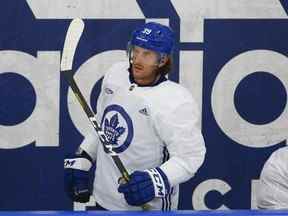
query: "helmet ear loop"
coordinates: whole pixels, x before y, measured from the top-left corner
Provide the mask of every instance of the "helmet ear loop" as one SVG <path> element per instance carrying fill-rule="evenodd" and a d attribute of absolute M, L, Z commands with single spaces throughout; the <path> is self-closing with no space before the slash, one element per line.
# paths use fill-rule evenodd
<path fill-rule="evenodd" d="M 130 62 L 132 65 L 133 61 L 133 46 L 130 41 L 129 43 L 128 41 L 126 52 L 126 54 L 129 60 L 129 64 Z"/>

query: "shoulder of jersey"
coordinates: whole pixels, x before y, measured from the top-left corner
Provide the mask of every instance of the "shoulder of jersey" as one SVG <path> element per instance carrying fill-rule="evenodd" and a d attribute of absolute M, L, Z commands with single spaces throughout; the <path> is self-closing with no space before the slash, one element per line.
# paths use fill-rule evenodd
<path fill-rule="evenodd" d="M 278 158 L 281 159 L 286 158 L 288 161 L 288 146 L 286 146 L 281 148 L 280 148 L 276 150 L 276 151 L 272 153 L 272 157 Z"/>
<path fill-rule="evenodd" d="M 184 87 L 179 84 L 169 80 L 167 80 L 159 85 L 157 88 L 158 90 L 159 98 L 163 98 L 163 97 L 168 99 L 168 101 L 174 100 L 178 100 L 180 101 L 185 100 L 192 97 L 189 91 Z"/>
<path fill-rule="evenodd" d="M 169 113 L 174 111 L 178 107 L 183 104 L 195 104 L 196 103 L 189 91 L 181 85 L 171 81 L 167 80 L 167 81 L 161 83 L 155 87 L 151 88 L 145 99 L 151 107 L 151 108 L 157 112 L 157 110 L 163 112 L 165 109 L 165 113 Z"/>
<path fill-rule="evenodd" d="M 285 147 L 277 149 L 278 150 L 274 151 L 266 162 L 266 167 L 267 165 L 271 166 L 271 165 L 275 168 L 276 166 L 278 171 L 283 170 L 287 170 L 288 166 L 288 163 L 284 163 L 287 161 L 288 161 L 288 146 L 285 146 Z"/>

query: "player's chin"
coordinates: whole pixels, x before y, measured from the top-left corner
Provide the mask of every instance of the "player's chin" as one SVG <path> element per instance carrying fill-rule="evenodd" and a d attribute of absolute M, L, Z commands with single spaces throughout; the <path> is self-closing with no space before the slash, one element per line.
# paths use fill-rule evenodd
<path fill-rule="evenodd" d="M 143 76 L 144 72 L 144 70 L 139 68 L 133 67 L 133 76 L 138 78 L 139 76 L 139 78 Z"/>

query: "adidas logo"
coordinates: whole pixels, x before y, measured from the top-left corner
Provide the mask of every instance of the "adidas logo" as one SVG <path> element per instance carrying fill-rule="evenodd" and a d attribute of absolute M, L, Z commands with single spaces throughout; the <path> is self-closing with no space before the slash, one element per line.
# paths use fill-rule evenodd
<path fill-rule="evenodd" d="M 142 108 L 144 109 L 139 110 L 139 114 L 140 113 L 144 115 L 149 116 L 148 112 L 146 108 Z"/>

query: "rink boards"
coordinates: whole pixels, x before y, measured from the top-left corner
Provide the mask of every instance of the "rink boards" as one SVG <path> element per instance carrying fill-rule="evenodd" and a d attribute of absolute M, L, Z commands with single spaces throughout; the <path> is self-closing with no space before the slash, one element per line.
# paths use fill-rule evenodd
<path fill-rule="evenodd" d="M 161 216 L 163 215 L 168 216 L 172 215 L 187 216 L 284 216 L 288 215 L 288 210 L 280 211 L 270 211 L 248 210 L 228 210 L 226 211 L 179 211 L 163 212 L 159 211 L 141 212 L 135 212 L 115 211 L 111 212 L 105 211 L 20 211 L 16 212 L 12 211 L 4 211 L 0 212 L 0 216 L 39 216 L 37 215 L 46 216 L 71 216 L 69 215 L 78 216 L 98 216 L 102 215 L 121 216 L 129 215 L 132 216 Z"/>

